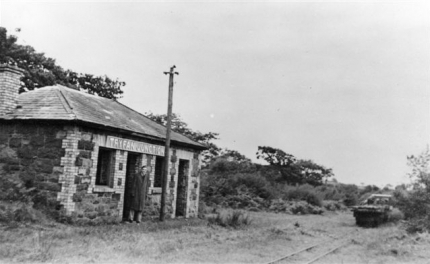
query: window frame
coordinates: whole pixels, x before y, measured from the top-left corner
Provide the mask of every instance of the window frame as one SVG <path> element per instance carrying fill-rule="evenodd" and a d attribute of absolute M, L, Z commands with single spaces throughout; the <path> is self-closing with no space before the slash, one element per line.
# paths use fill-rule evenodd
<path fill-rule="evenodd" d="M 99 147 L 97 159 L 97 168 L 96 172 L 95 185 L 101 187 L 109 188 L 113 188 L 114 180 L 115 164 L 116 164 L 115 160 L 116 150 L 111 149 L 102 147 Z M 103 171 L 102 169 L 105 169 L 107 174 L 106 178 L 106 182 L 101 182 L 101 179 Z"/>

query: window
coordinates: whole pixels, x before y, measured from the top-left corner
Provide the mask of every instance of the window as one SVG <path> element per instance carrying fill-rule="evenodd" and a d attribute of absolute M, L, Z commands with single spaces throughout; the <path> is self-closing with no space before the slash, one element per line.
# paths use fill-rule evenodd
<path fill-rule="evenodd" d="M 162 187 L 162 177 L 163 169 L 164 157 L 156 156 L 155 168 L 154 175 L 154 186 L 152 187 Z"/>
<path fill-rule="evenodd" d="M 113 176 L 115 160 L 114 161 L 115 154 L 114 156 L 114 151 L 107 149 L 103 148 L 99 148 L 98 159 L 97 167 L 96 180 L 96 185 L 104 185 L 108 186 L 113 187 Z"/>

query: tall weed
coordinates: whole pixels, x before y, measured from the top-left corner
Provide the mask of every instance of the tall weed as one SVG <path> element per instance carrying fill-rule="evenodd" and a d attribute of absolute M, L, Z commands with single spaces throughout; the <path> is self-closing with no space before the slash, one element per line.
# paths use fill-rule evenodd
<path fill-rule="evenodd" d="M 234 211 L 226 213 L 218 213 L 214 216 L 208 217 L 208 221 L 209 225 L 218 225 L 224 227 L 228 227 L 237 228 L 250 225 L 252 222 L 252 220 L 249 215 L 244 213 L 243 211 L 235 210 Z"/>
<path fill-rule="evenodd" d="M 47 235 L 45 234 L 41 231 L 39 231 L 34 238 L 33 244 L 34 246 L 34 254 L 31 258 L 32 260 L 40 262 L 45 262 L 51 259 L 52 259 L 52 254 L 51 249 L 54 244 L 54 240 L 52 235 L 51 234 Z"/>

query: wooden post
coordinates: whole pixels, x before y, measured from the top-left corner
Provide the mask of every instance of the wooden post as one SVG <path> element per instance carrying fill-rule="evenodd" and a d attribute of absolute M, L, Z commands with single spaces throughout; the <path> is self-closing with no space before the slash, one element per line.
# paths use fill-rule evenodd
<path fill-rule="evenodd" d="M 169 168 L 170 148 L 171 126 L 172 113 L 173 97 L 173 84 L 174 74 L 180 74 L 173 70 L 177 67 L 173 65 L 170 69 L 170 72 L 164 72 L 164 74 L 169 74 L 169 82 L 168 105 L 167 118 L 166 133 L 165 154 L 163 167 L 162 180 L 161 208 L 160 209 L 160 221 L 165 221 L 165 209 L 167 190 L 168 178 Z"/>

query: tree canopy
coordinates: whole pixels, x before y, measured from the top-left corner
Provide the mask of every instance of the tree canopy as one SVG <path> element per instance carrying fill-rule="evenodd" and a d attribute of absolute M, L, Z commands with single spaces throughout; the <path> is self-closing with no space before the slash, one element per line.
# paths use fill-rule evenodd
<path fill-rule="evenodd" d="M 326 168 L 323 166 L 315 163 L 311 160 L 297 160 L 296 164 L 300 169 L 304 179 L 306 183 L 316 186 L 314 185 L 319 185 L 323 183 L 323 179 L 326 179 L 334 175 L 333 174 L 332 169 L 328 168 Z"/>
<path fill-rule="evenodd" d="M 295 162 L 296 162 L 296 158 L 293 155 L 285 153 L 283 150 L 266 146 L 258 146 L 258 150 L 256 154 L 258 160 L 259 158 L 263 159 L 271 165 L 278 166 L 289 166 Z"/>
<path fill-rule="evenodd" d="M 219 158 L 221 158 L 225 159 L 229 161 L 233 161 L 239 163 L 252 163 L 251 160 L 244 155 L 239 152 L 235 150 L 231 150 L 226 148 L 222 150 L 221 151 L 219 154 Z"/>
<path fill-rule="evenodd" d="M 325 179 L 333 176 L 332 170 L 316 163 L 310 160 L 304 160 L 298 159 L 292 155 L 285 152 L 283 150 L 267 146 L 259 146 L 256 154 L 258 159 L 263 159 L 267 162 L 279 173 L 280 177 L 277 178 L 278 181 L 286 182 L 290 184 L 302 184 L 321 185 Z"/>
<path fill-rule="evenodd" d="M 119 99 L 123 93 L 122 87 L 125 86 L 125 82 L 110 78 L 106 75 L 102 76 L 95 76 L 91 74 L 84 73 L 80 73 L 70 70 L 65 70 L 56 63 L 55 59 L 46 57 L 44 53 L 37 52 L 34 48 L 28 45 L 23 45 L 17 44 L 17 37 L 12 35 L 8 35 L 6 28 L 0 27 L 0 63 L 17 66 L 25 71 L 22 79 L 23 85 L 19 91 L 21 93 L 25 91 L 58 84 L 71 88 L 85 91 L 91 94 L 113 99 Z"/>

